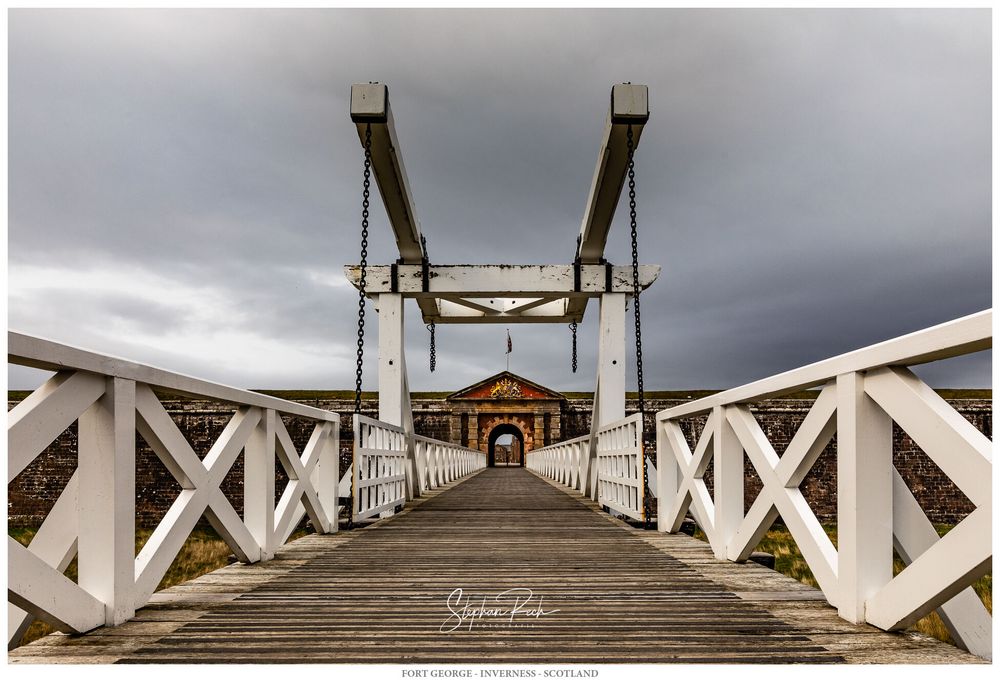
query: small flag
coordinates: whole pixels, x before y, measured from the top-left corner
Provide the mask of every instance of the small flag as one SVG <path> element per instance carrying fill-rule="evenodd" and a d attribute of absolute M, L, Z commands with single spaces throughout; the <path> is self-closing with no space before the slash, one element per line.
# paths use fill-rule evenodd
<path fill-rule="evenodd" d="M 510 354 L 512 351 L 512 341 L 510 336 L 509 329 L 507 329 L 507 354 Z"/>

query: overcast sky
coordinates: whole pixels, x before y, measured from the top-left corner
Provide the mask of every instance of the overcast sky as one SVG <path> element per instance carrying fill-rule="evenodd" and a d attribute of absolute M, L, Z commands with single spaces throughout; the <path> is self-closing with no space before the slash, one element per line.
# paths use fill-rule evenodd
<path fill-rule="evenodd" d="M 637 154 L 641 261 L 663 266 L 663 274 L 643 298 L 646 388 L 726 388 L 991 307 L 991 43 L 989 10 L 959 11 L 398 11 L 9 11 L 9 328 L 246 388 L 352 388 L 357 298 L 342 276 L 342 265 L 358 261 L 362 151 L 349 115 L 350 84 L 377 80 L 388 84 L 401 148 L 432 261 L 439 263 L 571 263 L 613 83 L 627 81 L 649 85 L 651 117 Z M 504 368 L 505 330 L 497 326 L 438 326 L 438 372 L 427 371 L 427 335 L 412 301 L 408 303 L 407 360 L 413 390 L 457 389 Z M 592 303 L 580 332 L 580 373 L 570 373 L 570 334 L 565 325 L 512 326 L 511 370 L 563 391 L 594 388 L 597 307 Z M 990 386 L 988 354 L 917 370 L 937 386 Z M 388 264 L 398 255 L 380 201 L 374 202 L 371 261 Z M 608 244 L 608 259 L 622 265 L 630 259 L 624 202 Z M 375 325 L 366 348 L 366 387 L 375 389 Z M 33 386 L 39 376 L 10 367 L 10 387 Z"/>

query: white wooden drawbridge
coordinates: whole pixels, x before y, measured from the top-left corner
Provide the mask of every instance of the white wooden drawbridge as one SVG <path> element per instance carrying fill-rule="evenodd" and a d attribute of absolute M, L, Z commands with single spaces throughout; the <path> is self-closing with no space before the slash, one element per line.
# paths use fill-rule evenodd
<path fill-rule="evenodd" d="M 958 645 L 979 656 L 991 656 L 991 616 L 969 584 L 991 570 L 992 442 L 914 374 L 910 367 L 991 348 L 991 309 L 662 411 L 654 417 L 657 472 L 643 453 L 642 414 L 625 415 L 625 301 L 637 298 L 660 274 L 657 266 L 612 266 L 602 259 L 609 228 L 648 114 L 648 90 L 642 85 L 616 84 L 573 261 L 563 265 L 431 265 L 404 170 L 384 84 L 353 86 L 350 110 L 384 202 L 401 256 L 395 265 L 346 267 L 351 280 L 378 309 L 378 420 L 355 412 L 352 473 L 339 474 L 340 415 L 333 412 L 230 387 L 11 331 L 8 335 L 8 363 L 53 371 L 53 377 L 8 412 L 8 484 L 12 483 L 67 429 L 77 425 L 78 467 L 28 546 L 8 537 L 8 644 L 13 647 L 35 617 L 73 634 L 128 621 L 147 602 L 194 526 L 203 515 L 245 564 L 269 560 L 306 516 L 320 535 L 337 533 L 341 497 L 350 494 L 352 522 L 389 515 L 416 496 L 487 467 L 485 453 L 414 434 L 404 351 L 404 300 L 415 299 L 427 325 L 482 323 L 579 323 L 591 298 L 599 304 L 599 347 L 591 433 L 528 452 L 527 468 L 574 489 L 639 522 L 655 521 L 662 533 L 676 533 L 687 514 L 697 520 L 718 560 L 744 561 L 779 515 L 792 534 L 831 605 L 848 621 L 899 631 L 936 609 Z M 942 538 L 936 531 L 892 463 L 893 423 L 907 433 L 974 504 L 976 510 Z M 135 553 L 136 437 L 141 434 L 182 490 L 139 554 Z M 197 455 L 163 407 L 157 393 L 218 400 L 235 406 L 232 418 L 207 455 Z M 754 402 L 810 387 L 821 393 L 787 449 L 779 455 L 753 415 Z M 836 435 L 838 541 L 834 546 L 800 490 L 801 482 Z M 220 489 L 242 453 L 243 511 L 239 514 Z M 282 415 L 312 424 L 311 439 L 299 455 L 282 421 Z M 745 456 L 764 484 L 750 508 L 744 503 Z M 290 481 L 276 499 L 276 466 L 280 462 Z M 75 557 L 80 570 L 75 583 L 63 574 Z M 893 575 L 894 549 L 907 567 Z"/>

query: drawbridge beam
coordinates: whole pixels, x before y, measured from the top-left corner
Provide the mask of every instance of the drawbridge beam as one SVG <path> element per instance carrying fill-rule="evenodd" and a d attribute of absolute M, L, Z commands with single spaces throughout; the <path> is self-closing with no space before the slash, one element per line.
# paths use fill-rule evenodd
<path fill-rule="evenodd" d="M 580 322 L 583 312 L 582 307 L 574 314 L 576 304 L 608 294 L 632 295 L 632 266 L 582 265 L 578 268 L 573 265 L 432 265 L 425 276 L 423 267 L 415 265 L 368 266 L 366 292 L 374 297 L 383 294 L 397 294 L 423 302 L 433 302 L 437 314 L 423 315 L 426 323 L 561 323 Z M 640 288 L 645 289 L 655 281 L 661 271 L 658 265 L 642 265 L 640 269 Z M 359 266 L 347 266 L 344 271 L 349 281 L 357 288 L 360 280 Z"/>
<path fill-rule="evenodd" d="M 630 126 L 633 133 L 633 152 L 638 146 L 643 129 L 649 118 L 648 86 L 635 84 L 617 84 L 612 87 L 610 108 L 607 116 L 594 174 L 577 242 L 575 261 L 583 265 L 604 263 L 604 252 L 616 209 L 628 171 L 628 155 L 627 134 Z M 582 320 L 588 300 L 577 300 L 569 303 L 567 314 L 574 320 Z"/>
<path fill-rule="evenodd" d="M 630 125 L 633 131 L 634 149 L 638 147 L 641 134 L 649 117 L 647 85 L 619 84 L 612 87 L 611 103 L 605 125 L 601 146 L 581 227 L 576 256 L 583 264 L 597 264 L 602 262 L 607 239 L 628 169 L 627 131 Z"/>
<path fill-rule="evenodd" d="M 399 142 L 395 131 L 386 85 L 377 83 L 353 85 L 351 89 L 351 118 L 356 125 L 361 143 L 364 148 L 367 128 L 371 128 L 371 159 L 373 172 L 396 242 L 402 264 L 422 264 L 427 256 L 423 244 L 420 227 L 401 154 Z M 418 303 L 425 318 L 438 314 L 434 300 L 428 300 Z"/>

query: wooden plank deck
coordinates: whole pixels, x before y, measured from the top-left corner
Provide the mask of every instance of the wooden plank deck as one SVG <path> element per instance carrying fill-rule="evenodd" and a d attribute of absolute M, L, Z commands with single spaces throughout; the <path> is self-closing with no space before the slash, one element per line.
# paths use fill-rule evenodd
<path fill-rule="evenodd" d="M 916 633 L 891 634 L 841 621 L 817 591 L 759 565 L 715 561 L 706 544 L 683 535 L 665 535 L 631 528 L 572 491 L 522 469 L 500 468 L 480 472 L 416 500 L 401 514 L 364 528 L 329 536 L 307 536 L 287 545 L 271 562 L 249 566 L 235 564 L 161 593 L 128 624 L 76 636 L 53 635 L 8 653 L 10 662 L 85 663 L 491 663 L 983 663 L 961 650 Z M 459 587 L 472 606 L 498 610 L 500 614 L 461 621 L 448 609 L 448 598 Z M 520 611 L 541 607 L 545 616 L 508 615 L 516 597 L 524 598 L 533 595 Z"/>

